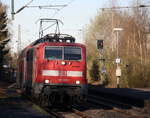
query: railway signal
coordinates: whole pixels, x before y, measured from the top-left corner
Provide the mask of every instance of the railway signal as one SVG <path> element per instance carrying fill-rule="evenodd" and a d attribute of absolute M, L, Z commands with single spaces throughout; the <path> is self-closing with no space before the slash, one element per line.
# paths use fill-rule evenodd
<path fill-rule="evenodd" d="M 104 40 L 100 39 L 101 40 L 97 40 L 96 44 L 97 46 L 98 52 L 99 50 L 100 58 L 101 68 L 100 73 L 101 71 L 100 75 L 101 79 L 101 84 L 105 84 L 107 82 L 107 78 L 106 77 L 107 71 L 105 66 L 105 62 L 106 60 L 104 54 Z"/>
<path fill-rule="evenodd" d="M 103 40 L 97 40 L 97 49 L 103 49 Z"/>

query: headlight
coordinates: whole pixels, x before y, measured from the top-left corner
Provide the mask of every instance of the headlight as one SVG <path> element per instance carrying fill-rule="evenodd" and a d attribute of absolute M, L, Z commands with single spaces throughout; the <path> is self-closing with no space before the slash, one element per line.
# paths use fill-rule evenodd
<path fill-rule="evenodd" d="M 80 80 L 79 82 L 77 79 L 76 84 L 80 84 Z"/>
<path fill-rule="evenodd" d="M 49 80 L 45 80 L 45 83 L 48 84 L 49 82 Z"/>
<path fill-rule="evenodd" d="M 63 61 L 60 63 L 63 65 L 67 64 Z"/>

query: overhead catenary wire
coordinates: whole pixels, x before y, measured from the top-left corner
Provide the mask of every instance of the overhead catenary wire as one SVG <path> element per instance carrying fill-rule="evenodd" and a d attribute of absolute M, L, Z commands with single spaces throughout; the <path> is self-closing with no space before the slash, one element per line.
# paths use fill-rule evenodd
<path fill-rule="evenodd" d="M 66 4 L 62 5 L 39 5 L 35 6 L 37 5 L 33 6 L 28 6 L 35 0 L 31 0 L 26 4 L 15 12 L 14 11 L 14 0 L 10 0 L 13 2 L 11 2 L 12 6 L 12 19 L 14 19 L 14 15 L 22 11 L 23 9 L 28 8 L 36 8 L 36 7 L 40 9 L 51 9 L 56 10 L 56 11 L 53 16 L 59 12 L 59 11 L 65 7 L 66 7 L 74 1 L 75 0 L 72 0 Z"/>
<path fill-rule="evenodd" d="M 103 10 L 108 9 L 124 9 L 128 8 L 126 9 L 131 8 L 146 8 L 150 7 L 150 5 L 139 5 L 135 6 L 116 6 L 109 8 L 99 8 Z"/>
<path fill-rule="evenodd" d="M 15 14 L 19 13 L 21 11 L 33 2 L 33 0 L 30 0 L 28 3 L 19 9 L 13 14 Z"/>
<path fill-rule="evenodd" d="M 33 8 L 46 9 L 55 9 L 59 11 L 65 7 L 66 7 L 74 1 L 75 0 L 72 0 L 66 4 L 62 5 L 40 5 L 30 6 L 28 5 L 25 7 L 29 8 Z M 62 7 L 60 9 L 57 7 Z M 57 0 L 55 0 L 55 1 L 56 1 Z M 53 0 L 53 2 L 54 2 L 54 1 Z"/>
<path fill-rule="evenodd" d="M 68 6 L 76 0 L 72 0 L 70 1 L 66 4 L 67 5 L 61 8 L 53 14 L 51 18 L 53 18 L 57 13 L 58 15 L 58 11 L 59 12 L 64 8 Z"/>
<path fill-rule="evenodd" d="M 58 5 L 59 7 L 62 6 L 62 8 L 58 9 L 51 18 L 52 18 L 61 10 L 69 5 L 74 1 L 76 0 L 71 0 L 71 1 L 64 5 Z M 54 25 L 55 25 L 55 23 L 51 25 L 43 29 L 44 28 L 40 28 L 39 35 L 40 38 L 42 34 L 43 36 L 43 31 L 44 31 L 48 29 Z M 55 33 L 56 32 L 58 32 L 56 31 L 60 32 L 59 29 L 60 31 L 59 26 L 57 21 L 57 25 Z M 44 5 L 46 6 L 41 6 L 41 7 L 54 6 L 56 5 Z M 35 23 L 36 23 L 40 20 L 42 19 L 38 19 Z M 63 24 L 60 20 L 59 22 L 63 25 Z M 32 7 L 36 7 L 38 6 L 34 6 Z M 31 7 L 33 6 L 28 6 Z M 46 22 L 45 20 L 44 22 Z M 55 0 L 55 1 L 56 1 L 57 0 Z M 49 22 L 49 21 L 48 20 L 48 22 Z"/>
<path fill-rule="evenodd" d="M 66 4 L 62 5 L 45 5 L 39 6 L 41 5 L 37 6 L 25 6 L 28 8 L 33 8 L 46 9 L 60 9 L 57 7 L 66 7 L 68 5 Z"/>
<path fill-rule="evenodd" d="M 69 5 L 71 3 L 69 2 L 68 4 L 60 5 L 40 5 L 30 6 L 30 4 L 35 0 L 31 0 L 26 4 L 20 8 L 15 12 L 14 9 L 14 0 L 11 0 L 11 3 L 12 7 L 11 5 L 12 9 L 12 19 L 14 19 L 14 15 L 20 12 L 24 9 L 27 8 L 36 8 L 36 7 L 40 9 L 49 9 L 53 10 L 60 11 L 61 6 L 63 8 Z M 74 0 L 70 1 L 72 2 Z"/>

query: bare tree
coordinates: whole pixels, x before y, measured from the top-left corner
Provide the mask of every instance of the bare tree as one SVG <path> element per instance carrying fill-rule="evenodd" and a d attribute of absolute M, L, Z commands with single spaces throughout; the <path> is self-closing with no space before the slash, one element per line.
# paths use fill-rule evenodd
<path fill-rule="evenodd" d="M 113 28 L 118 27 L 124 28 L 122 29 L 124 30 L 120 33 L 119 38 L 119 46 L 118 44 L 119 52 L 119 56 L 122 60 L 121 67 L 123 71 L 123 75 L 121 79 L 121 86 L 124 87 L 141 87 L 148 86 L 148 82 L 150 82 L 149 75 L 150 77 L 150 63 L 149 59 L 150 55 L 147 46 L 148 39 L 147 39 L 146 35 L 148 31 L 150 25 L 149 20 L 148 9 L 144 8 L 137 8 L 139 7 L 128 10 L 118 10 L 110 9 L 104 10 L 99 12 L 95 18 L 91 21 L 91 23 L 87 29 L 86 38 L 86 44 L 88 45 L 87 49 L 88 55 L 88 69 L 90 69 L 92 65 L 91 65 L 92 60 L 94 60 L 97 56 L 98 58 L 98 52 L 96 49 L 96 40 L 102 37 L 103 38 L 105 43 L 104 44 L 105 49 L 104 49 L 106 60 L 106 66 L 108 74 L 110 81 L 109 86 L 114 87 L 116 83 L 116 79 L 115 74 L 116 65 L 114 61 L 116 57 L 116 41 L 114 36 Z M 93 54 L 94 51 L 94 56 Z"/>

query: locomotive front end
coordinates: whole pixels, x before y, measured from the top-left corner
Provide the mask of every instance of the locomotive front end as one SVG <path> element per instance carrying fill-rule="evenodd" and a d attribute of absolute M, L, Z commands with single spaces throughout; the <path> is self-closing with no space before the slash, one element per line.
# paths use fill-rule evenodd
<path fill-rule="evenodd" d="M 86 50 L 84 45 L 78 44 L 56 43 L 52 43 L 54 44 L 47 44 L 43 46 L 43 54 L 42 56 L 43 58 L 40 63 L 41 63 L 39 69 L 38 73 L 40 74 L 40 80 L 42 84 L 40 86 L 42 87 L 38 90 L 42 96 L 47 96 L 45 97 L 49 99 L 48 100 L 46 100 L 52 103 L 65 103 L 69 104 L 76 103 L 81 103 L 85 101 L 86 100 L 87 90 L 86 71 Z"/>

